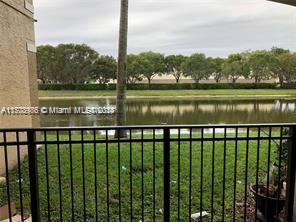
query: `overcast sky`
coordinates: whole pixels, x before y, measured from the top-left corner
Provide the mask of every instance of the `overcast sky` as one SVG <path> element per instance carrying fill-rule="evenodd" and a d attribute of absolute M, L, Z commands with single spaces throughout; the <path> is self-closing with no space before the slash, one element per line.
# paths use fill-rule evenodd
<path fill-rule="evenodd" d="M 128 53 L 137 53 L 149 50 L 156 51 L 167 54 L 184 54 L 188 55 L 195 52 L 202 52 L 210 56 L 226 56 L 230 53 L 259 49 L 269 49 L 273 46 L 288 48 L 296 51 L 296 7 L 288 6 L 262 0 L 130 0 Z M 38 21 L 36 25 L 36 37 L 37 45 L 44 44 L 56 45 L 60 43 L 86 43 L 95 49 L 101 54 L 117 55 L 117 47 L 119 20 L 120 0 L 35 0 L 35 16 Z"/>

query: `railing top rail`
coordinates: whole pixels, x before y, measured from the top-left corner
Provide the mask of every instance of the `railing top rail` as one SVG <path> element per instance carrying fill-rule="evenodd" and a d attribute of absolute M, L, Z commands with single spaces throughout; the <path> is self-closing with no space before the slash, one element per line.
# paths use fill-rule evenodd
<path fill-rule="evenodd" d="M 182 125 L 138 125 L 116 126 L 105 126 L 83 127 L 47 127 L 25 128 L 0 128 L 0 132 L 30 131 L 30 130 L 37 131 L 67 131 L 72 130 L 70 131 L 81 130 L 108 130 L 125 129 L 129 130 L 130 129 L 138 130 L 139 129 L 149 130 L 150 129 L 168 129 L 166 128 L 173 129 L 188 129 L 193 128 L 191 129 L 210 128 L 253 128 L 276 127 L 296 127 L 296 122 L 294 123 L 273 123 L 251 124 L 214 124 Z"/>

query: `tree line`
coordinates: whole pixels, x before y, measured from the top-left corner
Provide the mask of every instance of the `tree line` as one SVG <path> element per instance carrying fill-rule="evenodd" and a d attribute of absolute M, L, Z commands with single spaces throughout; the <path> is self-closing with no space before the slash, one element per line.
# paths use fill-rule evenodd
<path fill-rule="evenodd" d="M 285 82 L 294 82 L 296 79 L 296 53 L 290 51 L 285 49 L 273 47 L 271 50 L 246 51 L 241 53 L 230 54 L 227 58 L 216 58 L 208 57 L 202 53 L 195 53 L 189 56 L 179 55 L 166 55 L 156 52 L 149 51 L 137 54 L 129 54 L 127 57 L 127 83 L 135 83 L 146 79 L 150 85 L 154 77 L 158 75 L 172 75 L 178 84 L 183 77 L 191 77 L 197 84 L 202 80 L 206 80 L 213 77 L 218 84 L 223 79 L 230 80 L 233 84 L 241 77 L 248 79 L 253 79 L 255 83 L 259 83 L 263 80 L 268 80 L 274 78 L 278 78 L 281 85 Z M 117 62 L 114 57 L 106 55 L 101 55 L 93 49 L 85 44 L 61 44 L 55 47 L 50 45 L 42 45 L 37 48 L 37 57 L 38 77 L 42 83 L 80 84 L 87 83 L 95 83 L 106 84 L 111 80 L 116 78 L 117 66 Z"/>

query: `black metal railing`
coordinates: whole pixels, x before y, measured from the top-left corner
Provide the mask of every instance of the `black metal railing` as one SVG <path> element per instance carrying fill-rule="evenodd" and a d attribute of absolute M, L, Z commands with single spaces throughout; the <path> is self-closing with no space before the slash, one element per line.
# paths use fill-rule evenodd
<path fill-rule="evenodd" d="M 292 221 L 293 213 L 296 163 L 296 124 L 267 124 L 265 125 L 209 125 L 175 126 L 147 126 L 64 128 L 0 129 L 0 157 L 5 171 L 6 183 L 0 186 L 0 205 L 7 205 L 9 217 L 13 217 L 15 207 L 22 221 L 31 216 L 33 222 L 44 221 L 191 221 L 200 215 L 198 221 Z M 127 138 L 114 138 L 115 130 L 125 130 Z"/>

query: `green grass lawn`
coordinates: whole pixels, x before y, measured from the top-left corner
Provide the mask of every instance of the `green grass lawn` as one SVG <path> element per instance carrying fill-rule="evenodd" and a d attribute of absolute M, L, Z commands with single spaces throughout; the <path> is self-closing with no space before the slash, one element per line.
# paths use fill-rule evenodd
<path fill-rule="evenodd" d="M 105 144 L 72 145 L 72 163 L 74 203 L 74 221 L 83 221 L 84 212 L 83 197 L 83 164 L 82 160 L 84 157 L 86 221 L 95 221 L 97 211 L 98 221 L 106 221 L 107 204 L 107 186 L 110 194 L 110 221 L 118 221 L 119 215 L 119 196 L 118 183 L 120 174 L 121 215 L 122 221 L 130 221 L 130 181 L 132 177 L 133 211 L 133 221 L 140 221 L 142 208 L 145 216 L 145 221 L 153 221 L 154 210 L 153 205 L 153 172 L 155 172 L 155 208 L 156 221 L 162 221 L 163 183 L 163 142 L 156 142 L 154 147 L 152 142 L 143 142 L 143 157 L 141 143 L 136 142 L 132 144 L 132 166 L 130 166 L 130 143 L 122 143 L 119 150 L 116 144 L 109 144 L 108 151 L 108 170 L 109 188 L 106 182 L 106 148 Z M 192 162 L 192 174 L 191 213 L 199 212 L 201 195 L 202 194 L 203 202 L 202 209 L 211 212 L 211 202 L 213 142 L 204 142 L 202 149 L 200 142 L 192 142 L 192 152 L 190 152 L 190 142 L 181 142 L 179 150 L 178 142 L 171 142 L 171 221 L 177 221 L 178 197 L 180 198 L 180 221 L 188 221 L 189 209 L 190 154 Z M 235 158 L 235 141 L 228 141 L 224 150 L 224 141 L 216 141 L 215 145 L 214 164 L 214 221 L 221 221 L 223 198 L 223 181 L 224 151 L 226 156 L 225 165 L 225 221 L 231 221 L 233 213 L 234 183 L 236 187 L 236 211 L 237 221 L 242 221 L 242 204 L 244 200 L 246 165 L 246 141 L 238 141 L 237 152 L 237 178 L 234 182 Z M 62 205 L 62 210 L 63 221 L 72 221 L 71 176 L 70 145 L 66 144 L 59 147 L 60 155 L 62 200 L 59 198 L 58 147 L 54 145 L 48 145 L 48 159 L 49 173 L 46 173 L 45 147 L 41 148 L 38 153 L 39 183 L 41 212 L 43 221 L 47 221 L 48 214 L 47 183 L 47 176 L 50 188 L 49 197 L 51 221 L 60 221 L 60 201 Z M 256 181 L 256 169 L 257 141 L 249 141 L 247 187 Z M 260 154 L 259 175 L 261 182 L 267 171 L 268 142 L 260 141 Z M 23 199 L 26 212 L 29 208 L 29 195 L 28 164 L 26 160 L 22 165 L 23 191 Z M 18 177 L 17 169 L 10 173 L 11 198 L 19 208 Z M 0 204 L 6 202 L 6 186 L 0 185 Z M 202 192 L 200 191 L 201 165 L 203 166 L 203 183 Z M 178 178 L 178 152 L 180 152 L 180 178 Z M 275 144 L 272 142 L 271 161 L 274 161 L 274 154 Z M 143 175 L 143 185 L 144 206 L 142 206 L 142 177 Z M 201 164 L 201 150 L 203 151 L 203 164 Z M 62 136 L 60 140 L 67 140 L 68 136 Z M 143 138 L 151 138 L 151 135 L 145 134 Z M 142 156 L 143 158 L 144 173 L 142 174 Z M 49 140 L 56 140 L 55 136 L 50 136 Z M 210 217 L 205 217 L 203 221 L 210 221 Z M 155 171 L 152 164 L 155 156 Z M 180 182 L 180 193 L 178 193 L 178 182 Z M 97 186 L 97 199 L 94 193 Z M 90 139 L 88 135 L 85 140 Z M 95 169 L 97 173 L 95 178 Z"/>
<path fill-rule="evenodd" d="M 266 97 L 275 96 L 273 97 L 282 96 L 296 96 L 296 89 L 253 89 L 249 90 L 239 89 L 226 89 L 224 90 L 219 89 L 215 90 L 131 90 L 127 91 L 127 96 L 130 97 L 174 97 L 181 96 L 194 97 L 199 96 L 203 97 L 208 96 L 215 96 L 215 97 L 219 96 L 224 97 L 222 96 L 233 97 L 246 97 L 251 96 Z M 46 97 L 108 97 L 113 97 L 116 95 L 116 91 L 39 91 L 39 98 Z"/>

